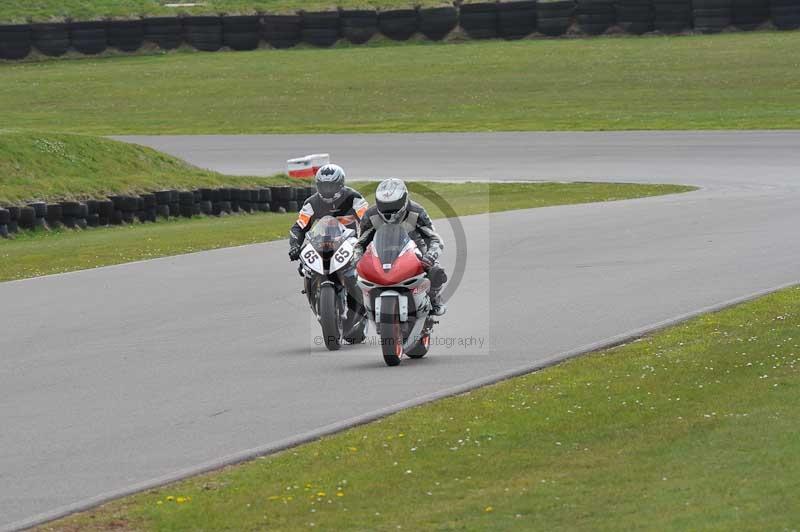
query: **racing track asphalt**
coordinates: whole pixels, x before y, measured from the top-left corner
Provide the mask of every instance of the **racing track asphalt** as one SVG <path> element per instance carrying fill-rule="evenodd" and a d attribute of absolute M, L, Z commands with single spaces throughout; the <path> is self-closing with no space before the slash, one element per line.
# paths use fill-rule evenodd
<path fill-rule="evenodd" d="M 317 330 L 299 290 L 299 278 L 286 259 L 286 241 L 218 250 L 74 273 L 0 284 L 0 529 L 20 527 L 80 503 L 190 472 L 252 449 L 279 443 L 377 411 L 387 411 L 436 393 L 528 365 L 733 298 L 797 281 L 800 258 L 800 181 L 800 132 L 631 133 L 539 133 L 221 137 L 131 139 L 175 153 L 204 166 L 237 173 L 272 173 L 290 156 L 328 150 L 357 178 L 392 176 L 451 179 L 580 179 L 698 184 L 703 189 L 691 193 L 610 203 L 555 207 L 462 218 L 468 244 L 465 277 L 436 333 L 454 346 L 435 346 L 429 358 L 393 368 L 384 367 L 376 347 L 366 345 L 328 354 L 312 344 Z M 447 221 L 437 222 L 447 241 L 454 240 Z M 451 269 L 456 254 L 451 245 L 445 257 Z M 458 338 L 485 342 L 464 348 Z"/>

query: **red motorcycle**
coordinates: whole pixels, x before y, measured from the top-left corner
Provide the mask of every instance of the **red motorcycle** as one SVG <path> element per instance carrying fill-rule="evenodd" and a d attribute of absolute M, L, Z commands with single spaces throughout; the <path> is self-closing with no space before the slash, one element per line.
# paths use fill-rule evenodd
<path fill-rule="evenodd" d="M 372 242 L 365 251 L 357 266 L 358 284 L 363 293 L 363 300 L 369 319 L 375 324 L 380 340 L 384 361 L 389 366 L 397 366 L 404 355 L 413 358 L 422 358 L 427 354 L 434 321 L 430 315 L 431 305 L 428 293 L 430 284 L 420 258 L 422 253 L 401 224 L 385 224 L 378 228 Z"/>

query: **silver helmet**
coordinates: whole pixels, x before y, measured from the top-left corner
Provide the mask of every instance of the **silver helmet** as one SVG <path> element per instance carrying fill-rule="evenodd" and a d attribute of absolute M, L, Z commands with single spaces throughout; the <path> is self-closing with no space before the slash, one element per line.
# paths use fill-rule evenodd
<path fill-rule="evenodd" d="M 315 184 L 319 195 L 322 200 L 328 203 L 333 203 L 341 196 L 341 192 L 344 187 L 346 175 L 343 168 L 334 164 L 326 164 L 317 171 L 315 179 Z"/>
<path fill-rule="evenodd" d="M 397 223 L 401 221 L 405 218 L 408 207 L 408 190 L 402 179 L 393 178 L 382 181 L 376 189 L 376 205 L 378 213 L 385 222 L 390 223 Z"/>

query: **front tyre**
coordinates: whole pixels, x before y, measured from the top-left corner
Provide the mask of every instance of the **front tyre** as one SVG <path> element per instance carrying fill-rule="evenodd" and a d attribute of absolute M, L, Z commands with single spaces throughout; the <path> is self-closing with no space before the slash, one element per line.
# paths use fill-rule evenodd
<path fill-rule="evenodd" d="M 341 345 L 342 331 L 342 323 L 341 314 L 338 307 L 338 299 L 334 286 L 330 284 L 326 284 L 320 287 L 319 302 L 319 316 L 325 345 L 327 349 L 332 351 L 339 350 Z"/>
<path fill-rule="evenodd" d="M 383 357 L 387 366 L 396 366 L 400 364 L 400 358 L 402 354 L 402 346 L 403 342 L 400 324 L 398 302 L 395 297 L 383 298 L 381 306 L 380 322 L 377 326 Z"/>

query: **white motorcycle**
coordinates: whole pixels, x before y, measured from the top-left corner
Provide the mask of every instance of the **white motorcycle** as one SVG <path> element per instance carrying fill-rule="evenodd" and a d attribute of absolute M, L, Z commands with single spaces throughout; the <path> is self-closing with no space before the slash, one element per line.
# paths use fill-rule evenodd
<path fill-rule="evenodd" d="M 320 323 L 325 346 L 330 350 L 338 350 L 343 342 L 353 344 L 363 342 L 366 338 L 368 322 L 357 293 L 349 295 L 346 278 L 351 277 L 355 288 L 355 273 L 351 264 L 356 238 L 355 231 L 344 226 L 335 217 L 325 216 L 318 221 L 306 235 L 306 243 L 301 252 L 301 273 L 304 278 L 304 290 L 312 310 Z"/>

